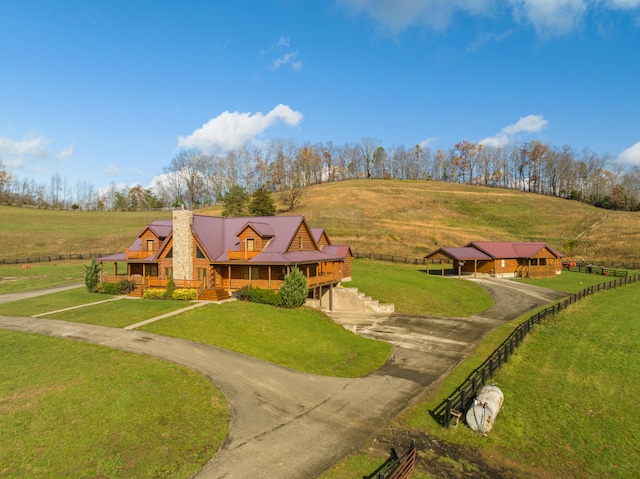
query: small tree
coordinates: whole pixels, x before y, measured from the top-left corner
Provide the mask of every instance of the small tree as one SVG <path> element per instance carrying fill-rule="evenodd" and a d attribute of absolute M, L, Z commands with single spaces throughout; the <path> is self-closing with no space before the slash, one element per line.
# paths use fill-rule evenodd
<path fill-rule="evenodd" d="M 285 276 L 284 281 L 280 289 L 283 306 L 290 308 L 295 308 L 303 305 L 308 293 L 307 281 L 303 273 L 296 266 L 291 269 L 291 272 Z"/>
<path fill-rule="evenodd" d="M 222 198 L 224 205 L 222 216 L 226 217 L 233 216 L 246 216 L 247 205 L 249 201 L 249 195 L 243 187 L 237 185 L 233 185 Z"/>
<path fill-rule="evenodd" d="M 249 213 L 254 216 L 274 216 L 276 212 L 276 207 L 270 192 L 263 187 L 259 187 L 253 194 L 249 206 Z"/>
<path fill-rule="evenodd" d="M 284 206 L 290 211 L 294 209 L 299 203 L 302 198 L 303 193 L 303 189 L 297 186 L 293 186 L 288 189 L 283 191 L 280 195 L 280 203 Z"/>
<path fill-rule="evenodd" d="M 175 281 L 174 280 L 172 275 L 170 275 L 167 283 L 167 287 L 165 293 L 165 299 L 173 299 L 173 294 L 176 289 Z"/>
<path fill-rule="evenodd" d="M 94 257 L 90 265 L 85 265 L 85 284 L 88 291 L 93 293 L 97 291 L 100 280 L 100 265 L 95 261 Z"/>

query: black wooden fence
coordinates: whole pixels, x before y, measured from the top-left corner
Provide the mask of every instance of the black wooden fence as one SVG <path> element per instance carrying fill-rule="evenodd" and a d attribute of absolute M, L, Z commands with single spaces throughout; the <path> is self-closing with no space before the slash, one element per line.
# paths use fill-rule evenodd
<path fill-rule="evenodd" d="M 378 254 L 372 253 L 362 253 L 354 252 L 354 258 L 365 259 L 372 259 L 396 263 L 417 264 L 415 265 L 423 264 L 427 264 L 427 260 L 423 258 L 413 258 L 401 256 L 389 255 Z"/>
<path fill-rule="evenodd" d="M 43 262 L 47 262 L 67 260 L 80 260 L 103 257 L 115 254 L 116 253 L 87 253 L 85 254 L 73 254 L 55 255 L 31 257 L 8 259 L 0 259 L 0 264 L 26 264 Z"/>
<path fill-rule="evenodd" d="M 580 263 L 570 269 L 573 271 L 587 272 L 595 274 L 602 274 L 614 276 L 626 276 L 628 270 L 640 270 L 640 263 L 627 263 L 599 262 L 598 265 L 588 265 L 585 263 Z M 400 263 L 420 265 L 425 265 L 429 262 L 424 258 L 414 258 L 397 255 L 388 255 L 372 253 L 366 253 L 354 252 L 354 258 L 363 259 L 373 259 L 381 261 L 385 261 L 395 263 Z M 450 259 L 448 263 L 454 263 Z M 619 268 L 617 271 L 611 268 Z"/>
<path fill-rule="evenodd" d="M 565 309 L 570 305 L 584 298 L 597 292 L 615 288 L 640 281 L 640 275 L 630 275 L 623 278 L 613 280 L 586 288 L 562 301 L 535 314 L 516 328 L 511 334 L 491 355 L 485 362 L 470 375 L 460 387 L 456 389 L 455 393 L 440 404 L 430 414 L 448 429 L 453 418 L 458 417 L 465 411 L 481 389 L 491 379 L 502 364 L 506 363 L 517 347 L 523 342 L 524 338 L 536 324 L 540 323 L 545 319 Z"/>

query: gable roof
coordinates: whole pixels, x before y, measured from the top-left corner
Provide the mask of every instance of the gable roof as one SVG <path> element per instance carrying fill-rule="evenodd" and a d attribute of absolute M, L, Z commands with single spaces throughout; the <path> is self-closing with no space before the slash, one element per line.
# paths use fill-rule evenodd
<path fill-rule="evenodd" d="M 464 247 L 460 248 L 440 248 L 428 254 L 425 258 L 431 257 L 441 253 L 445 256 L 449 257 L 453 259 L 464 261 L 471 260 L 488 260 L 492 259 L 492 257 L 476 248 L 472 247 Z"/>
<path fill-rule="evenodd" d="M 194 235 L 210 260 L 217 262 L 229 262 L 228 251 L 239 251 L 239 240 L 238 235 L 250 227 L 257 233 L 268 240 L 262 251 L 254 257 L 248 260 L 249 263 L 260 264 L 286 264 L 325 261 L 343 259 L 342 251 L 322 251 L 318 248 L 316 239 L 311 235 L 315 250 L 287 252 L 300 228 L 305 227 L 311 232 L 303 215 L 291 216 L 249 217 L 217 217 L 194 215 L 191 227 Z"/>
<path fill-rule="evenodd" d="M 564 257 L 564 255 L 543 243 L 539 242 L 470 242 L 465 247 L 452 248 L 446 247 L 438 248 L 424 257 L 429 259 L 439 253 L 447 257 L 461 261 L 474 260 L 509 259 L 526 259 L 535 257 L 541 251 L 545 249 L 558 258 Z"/>
<path fill-rule="evenodd" d="M 249 228 L 266 240 L 261 252 L 247 262 L 256 264 L 278 264 L 309 263 L 344 259 L 350 250 L 348 245 L 318 247 L 318 241 L 327 232 L 322 228 L 309 228 L 303 216 L 235 217 L 220 217 L 200 215 L 193 215 L 191 230 L 198 244 L 207 258 L 213 262 L 229 262 L 228 251 L 240 251 L 239 235 Z M 147 225 L 140 236 L 149 228 L 163 243 L 154 255 L 137 261 L 156 261 L 173 237 L 173 220 L 158 220 Z M 310 235 L 314 250 L 287 252 L 301 227 L 306 228 Z M 129 250 L 141 250 L 142 244 L 139 236 L 131 246 Z M 126 260 L 124 253 L 112 257 L 121 260 Z"/>
<path fill-rule="evenodd" d="M 472 242 L 465 246 L 476 248 L 486 253 L 492 257 L 497 259 L 516 258 L 533 258 L 542 250 L 546 248 L 549 252 L 558 258 L 563 257 L 563 254 L 549 247 L 545 243 L 539 242 Z"/>

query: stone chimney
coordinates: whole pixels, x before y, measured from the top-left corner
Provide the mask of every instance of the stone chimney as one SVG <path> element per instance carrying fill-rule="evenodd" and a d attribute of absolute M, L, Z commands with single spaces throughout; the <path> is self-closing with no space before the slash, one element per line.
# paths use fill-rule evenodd
<path fill-rule="evenodd" d="M 173 210 L 173 276 L 174 280 L 193 280 L 193 237 L 191 229 L 191 225 L 193 221 L 193 213 L 190 209 Z"/>

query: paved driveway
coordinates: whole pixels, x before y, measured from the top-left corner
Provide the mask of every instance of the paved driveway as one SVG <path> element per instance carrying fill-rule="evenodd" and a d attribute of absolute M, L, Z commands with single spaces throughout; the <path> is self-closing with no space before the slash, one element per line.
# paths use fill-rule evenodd
<path fill-rule="evenodd" d="M 226 350 L 189 341 L 154 335 L 142 332 L 36 318 L 0 316 L 0 327 L 94 343 L 127 351 L 159 357 L 191 368 L 205 375 L 225 393 L 231 409 L 229 434 L 221 448 L 196 478 L 314 478 L 345 456 L 360 449 L 435 381 L 459 363 L 493 327 L 534 307 L 565 296 L 556 292 L 500 280 L 482 280 L 481 284 L 493 295 L 496 306 L 485 313 L 468 318 L 451 318 L 341 313 L 331 313 L 335 320 L 363 335 L 387 340 L 394 345 L 393 355 L 384 367 L 364 378 L 349 379 L 321 377 L 294 371 Z"/>

